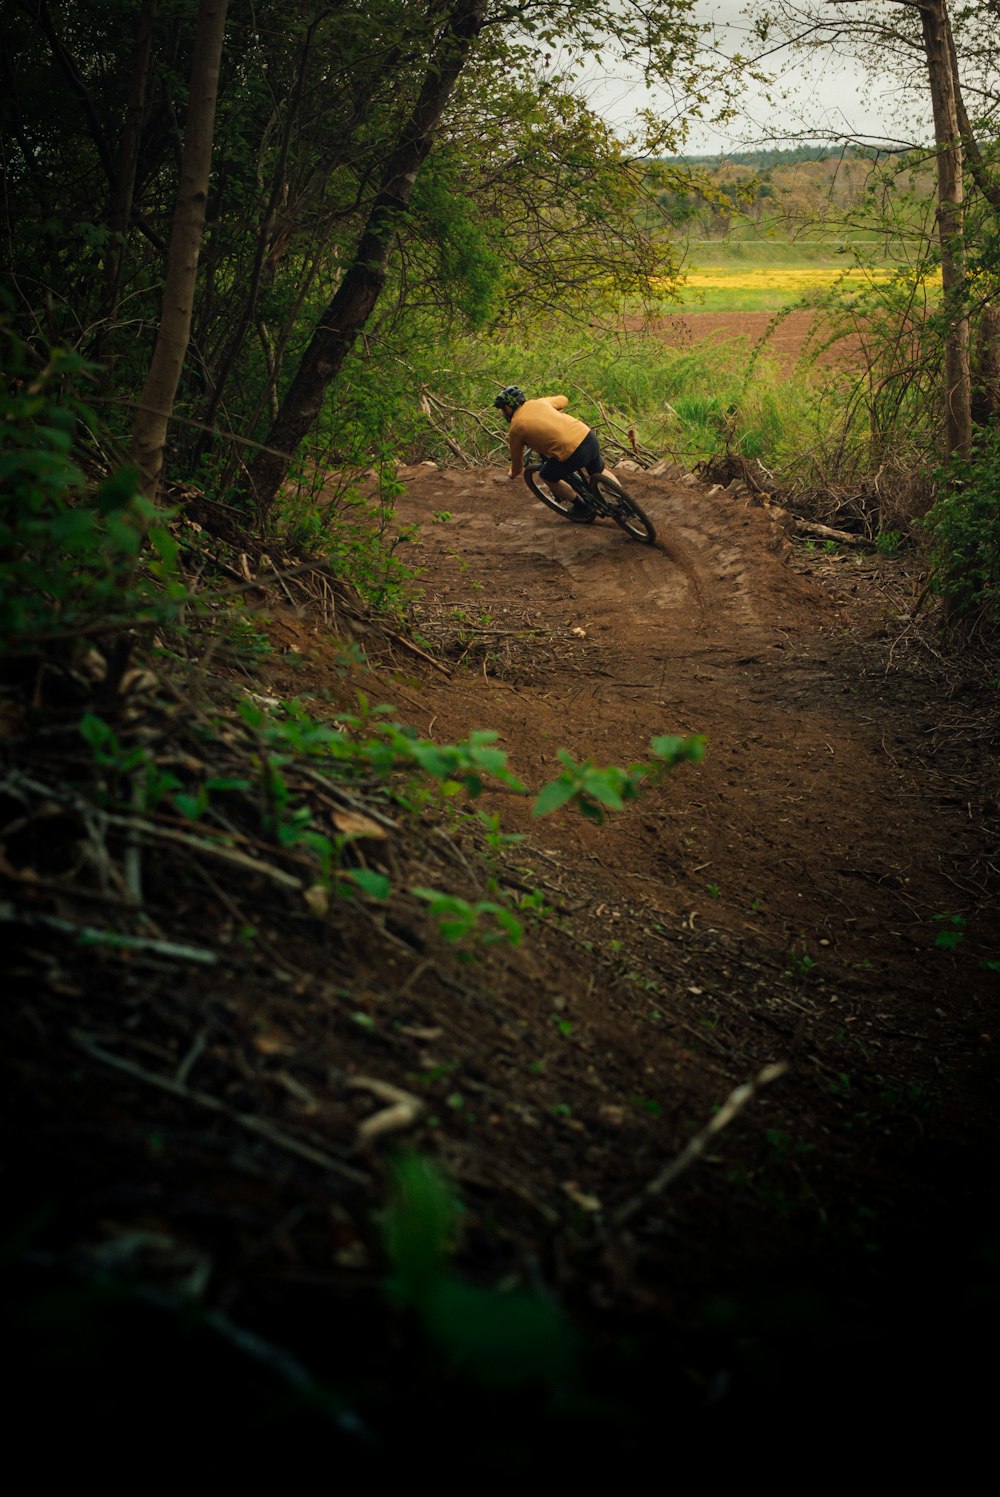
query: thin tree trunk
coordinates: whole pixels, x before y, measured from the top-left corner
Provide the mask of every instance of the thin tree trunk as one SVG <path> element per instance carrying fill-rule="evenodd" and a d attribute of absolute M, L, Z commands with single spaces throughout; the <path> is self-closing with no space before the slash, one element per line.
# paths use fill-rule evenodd
<path fill-rule="evenodd" d="M 152 359 L 135 417 L 132 446 L 133 458 L 139 468 L 141 489 L 146 498 L 155 498 L 163 463 L 168 427 L 189 342 L 198 263 L 206 212 L 220 66 L 228 0 L 200 0 L 179 185 L 170 238 L 160 324 Z"/>
<path fill-rule="evenodd" d="M 1000 180 L 986 163 L 974 135 L 964 103 L 958 69 L 957 53 L 949 18 L 946 13 L 947 38 L 958 122 L 966 161 L 975 183 L 995 214 L 1000 215 Z"/>
<path fill-rule="evenodd" d="M 321 318 L 262 449 L 248 471 L 242 488 L 253 498 L 260 518 L 266 519 L 299 444 L 317 420 L 327 390 L 373 310 L 387 278 L 388 261 L 400 214 L 409 206 L 417 176 L 431 148 L 436 127 L 483 24 L 485 0 L 454 0 L 438 41 L 434 44 L 419 98 L 383 170 L 380 187 L 351 261 L 335 294 Z"/>
<path fill-rule="evenodd" d="M 978 329 L 976 378 L 973 399 L 973 414 L 979 426 L 986 426 L 1000 420 L 1000 307 L 987 303 L 981 309 Z"/>
<path fill-rule="evenodd" d="M 315 18 L 306 32 L 295 80 L 286 108 L 286 115 L 268 201 L 263 220 L 259 228 L 247 294 L 214 373 L 213 388 L 202 419 L 207 429 L 213 425 L 223 398 L 225 386 L 250 324 L 256 317 L 266 254 L 271 244 L 279 205 L 283 191 L 287 190 L 286 176 L 287 162 L 293 128 L 298 122 L 298 113 L 316 28 L 325 17 L 325 12 Z M 208 429 L 201 434 L 196 447 L 196 456 L 201 457 L 212 446 L 212 431 Z"/>
<path fill-rule="evenodd" d="M 144 0 L 140 13 L 135 48 L 130 76 L 126 114 L 119 151 L 119 160 L 109 224 L 111 235 L 105 267 L 103 312 L 105 323 L 99 345 L 99 359 L 109 363 L 112 357 L 113 325 L 117 312 L 126 253 L 128 233 L 132 217 L 133 201 L 152 50 L 152 39 L 158 0 Z"/>
<path fill-rule="evenodd" d="M 931 94 L 937 151 L 938 195 L 938 229 L 941 252 L 944 308 L 948 321 L 945 339 L 945 438 L 947 454 L 967 454 L 971 446 L 971 381 L 969 351 L 969 325 L 965 282 L 963 154 L 949 35 L 949 24 L 946 0 L 923 0 L 919 7 Z"/>

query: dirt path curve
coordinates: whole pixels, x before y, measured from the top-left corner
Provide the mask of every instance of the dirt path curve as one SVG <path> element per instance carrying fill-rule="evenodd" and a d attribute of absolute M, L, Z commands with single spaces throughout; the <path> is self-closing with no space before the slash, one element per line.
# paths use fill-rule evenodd
<path fill-rule="evenodd" d="M 428 706 L 438 735 L 489 725 L 500 731 L 517 770 L 534 785 L 551 776 L 558 746 L 605 763 L 641 759 L 654 733 L 696 732 L 708 735 L 709 757 L 618 823 L 597 831 L 568 818 L 533 824 L 517 806 L 504 810 L 537 845 L 587 859 L 663 919 L 696 920 L 753 941 L 787 963 L 790 951 L 868 992 L 868 1011 L 894 1005 L 903 989 L 929 1004 L 947 972 L 933 966 L 940 915 L 958 912 L 966 922 L 966 950 L 990 936 L 981 878 L 984 849 L 981 807 L 966 803 L 968 787 L 948 780 L 958 764 L 932 760 L 945 703 L 909 668 L 886 674 L 881 637 L 892 620 L 876 583 L 874 603 L 859 604 L 852 559 L 837 564 L 798 553 L 833 576 L 804 575 L 782 530 L 750 502 L 633 473 L 627 481 L 658 527 L 657 547 L 639 546 L 607 522 L 588 527 L 566 524 L 496 474 L 410 469 L 400 517 L 425 522 L 420 547 L 428 638 L 452 629 L 454 653 L 483 660 L 479 675 L 456 671 L 454 689 L 432 690 Z M 530 626 L 545 633 L 520 637 L 501 632 Z"/>
<path fill-rule="evenodd" d="M 558 749 L 605 764 L 642 760 L 653 734 L 704 733 L 709 753 L 600 827 L 567 809 L 539 821 L 516 795 L 484 795 L 485 808 L 525 840 L 478 868 L 457 854 L 440 871 L 440 888 L 468 897 L 543 898 L 547 908 L 513 952 L 492 945 L 443 986 L 424 948 L 371 953 L 386 1013 L 438 1038 L 423 1061 L 401 1056 L 393 1080 L 444 1073 L 433 1126 L 412 1140 L 441 1158 L 466 1198 L 489 1217 L 468 1262 L 481 1273 L 501 1235 L 518 1262 L 546 1261 L 551 1282 L 570 1304 L 606 1313 L 644 1348 L 641 1370 L 607 1376 L 651 1429 L 662 1428 L 664 1368 L 678 1368 L 677 1405 L 703 1408 L 722 1385 L 721 1426 L 752 1433 L 812 1429 L 827 1450 L 831 1427 L 881 1439 L 897 1420 L 936 1422 L 965 1395 L 951 1369 L 974 1364 L 983 1305 L 997 1306 L 996 1076 L 998 979 L 996 714 L 979 674 L 943 657 L 934 629 L 907 616 L 921 585 L 902 563 L 795 547 L 764 510 L 696 485 L 628 474 L 663 543 L 647 549 L 610 524 L 570 525 L 497 473 L 406 469 L 398 519 L 422 530 L 406 560 L 423 569 L 424 600 L 415 608 L 416 647 L 372 631 L 362 686 L 439 742 L 493 727 L 522 778 L 536 788 L 559 773 Z M 739 1085 L 776 1060 L 789 1068 L 662 1199 L 648 1187 Z M 343 690 L 316 622 L 288 618 L 280 643 L 311 660 L 314 689 Z M 636 1230 L 595 1252 L 591 1226 L 640 1201 Z M 272 668 L 279 694 L 302 690 L 277 652 Z M 547 1248 L 538 1238 L 537 1202 L 561 1225 Z M 707 1428 L 692 1425 L 700 1461 Z"/>

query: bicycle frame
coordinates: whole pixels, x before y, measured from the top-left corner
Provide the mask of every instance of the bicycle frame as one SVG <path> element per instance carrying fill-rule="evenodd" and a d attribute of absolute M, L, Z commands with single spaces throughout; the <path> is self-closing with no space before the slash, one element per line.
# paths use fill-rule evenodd
<path fill-rule="evenodd" d="M 576 497 L 571 505 L 539 478 L 541 462 L 532 462 L 525 465 L 524 474 L 526 485 L 546 506 L 567 519 L 590 524 L 597 517 L 610 519 L 634 539 L 647 544 L 655 544 L 655 528 L 631 495 L 627 493 L 613 476 L 605 473 L 590 475 L 584 470 L 575 470 L 564 478 Z M 583 513 L 573 513 L 573 506 L 578 503 L 585 506 Z"/>

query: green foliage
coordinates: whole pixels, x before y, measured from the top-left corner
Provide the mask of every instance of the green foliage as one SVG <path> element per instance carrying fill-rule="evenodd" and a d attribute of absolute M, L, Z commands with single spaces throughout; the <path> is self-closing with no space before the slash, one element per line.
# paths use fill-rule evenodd
<path fill-rule="evenodd" d="M 514 946 L 520 945 L 523 935 L 523 927 L 509 909 L 493 901 L 482 900 L 471 903 L 463 898 L 416 885 L 410 892 L 427 904 L 430 913 L 438 922 L 439 930 L 446 941 L 456 944 L 471 938 L 485 945 L 505 941 Z M 496 928 L 488 928 L 488 922 L 494 922 Z"/>
<path fill-rule="evenodd" d="M 488 778 L 524 794 L 527 787 L 508 769 L 506 752 L 494 747 L 498 734 L 491 730 L 474 730 L 457 745 L 439 745 L 420 737 L 413 729 L 386 719 L 392 708 L 385 704 L 374 707 L 359 693 L 359 712 L 339 715 L 334 724 L 313 718 L 298 699 L 284 703 L 277 713 L 270 713 L 250 699 L 240 703 L 240 715 L 267 751 L 268 763 L 279 768 L 295 756 L 324 760 L 330 769 L 351 776 L 371 770 L 383 778 L 410 768 L 444 784 L 460 784 L 473 799 L 480 795 Z"/>
<path fill-rule="evenodd" d="M 524 1291 L 501 1292 L 472 1285 L 459 1276 L 450 1264 L 459 1237 L 459 1208 L 446 1181 L 430 1160 L 420 1156 L 408 1156 L 394 1164 L 392 1194 L 382 1219 L 383 1242 L 390 1271 L 386 1289 L 393 1303 L 416 1314 L 432 1347 L 451 1369 L 485 1386 L 503 1391 L 536 1384 L 553 1389 L 573 1376 L 577 1338 L 557 1306 L 544 1296 Z"/>
<path fill-rule="evenodd" d="M 804 981 L 812 978 L 816 971 L 817 964 L 814 958 L 809 954 L 805 937 L 800 937 L 799 943 L 791 945 L 788 953 L 793 972 Z"/>
<path fill-rule="evenodd" d="M 882 532 L 876 537 L 875 546 L 878 553 L 883 556 L 892 557 L 898 555 L 903 546 L 904 538 L 901 531 L 889 529 Z"/>
<path fill-rule="evenodd" d="M 81 464 L 81 448 L 99 432 L 99 420 L 79 392 L 93 375 L 93 366 L 69 350 L 53 348 L 43 369 L 35 369 L 28 346 L 7 331 L 2 336 L 6 375 L 0 403 L 0 643 L 29 635 L 85 631 L 88 625 L 163 620 L 174 616 L 186 593 L 176 574 L 177 547 L 160 514 L 138 495 L 134 470 L 125 467 L 98 483 L 91 482 Z M 148 563 L 139 569 L 140 550 L 148 537 Z"/>
<path fill-rule="evenodd" d="M 484 838 L 488 847 L 495 851 L 505 847 L 514 846 L 524 840 L 524 835 L 520 833 L 505 833 L 502 829 L 499 815 L 495 813 L 488 813 L 477 809 L 476 819 L 484 829 Z"/>
<path fill-rule="evenodd" d="M 937 933 L 934 944 L 937 949 L 948 951 L 956 950 L 965 939 L 965 918 L 958 914 L 945 913 L 936 915 L 934 919 L 942 927 Z"/>
<path fill-rule="evenodd" d="M 681 737 L 667 735 L 652 739 L 649 747 L 654 761 L 637 763 L 626 769 L 620 766 L 597 767 L 589 759 L 578 764 L 567 751 L 559 749 L 558 757 L 563 766 L 562 775 L 542 788 L 535 800 L 533 811 L 536 816 L 546 815 L 571 803 L 587 819 L 602 824 L 608 811 L 622 811 L 627 801 L 636 799 L 645 782 L 659 780 L 681 761 L 700 762 L 704 756 L 706 744 L 702 736 Z"/>
<path fill-rule="evenodd" d="M 437 262 L 433 277 L 471 328 L 482 327 L 492 315 L 499 291 L 503 264 L 499 250 L 504 237 L 504 225 L 499 218 L 481 216 L 462 183 L 463 163 L 453 145 L 433 153 L 414 190 L 411 218 L 424 241 L 434 246 Z"/>
<path fill-rule="evenodd" d="M 426 385 L 452 409 L 447 430 L 469 456 L 487 465 L 504 460 L 505 436 L 501 422 L 482 409 L 498 388 L 514 378 L 531 394 L 568 393 L 573 414 L 593 426 L 602 440 L 609 433 L 608 420 L 621 429 L 635 427 L 645 448 L 677 459 L 688 468 L 727 451 L 764 463 L 778 483 L 799 482 L 802 469 L 837 471 L 827 453 L 844 413 L 846 397 L 840 387 L 818 387 L 803 379 L 782 380 L 768 355 L 766 342 L 757 357 L 745 342 L 675 346 L 652 334 L 610 328 L 581 330 L 576 322 L 551 319 L 541 326 L 491 338 L 452 338 L 409 352 L 413 384 Z M 412 461 L 429 457 L 446 463 L 450 455 L 442 435 L 404 421 L 390 428 Z M 853 446 L 840 460 L 855 459 Z"/>
<path fill-rule="evenodd" d="M 1000 428 L 993 427 L 980 434 L 969 459 L 957 459 L 938 476 L 942 493 L 924 521 L 931 538 L 934 567 L 932 586 L 944 598 L 950 613 L 969 622 L 981 619 L 994 630 L 1000 625 Z"/>
<path fill-rule="evenodd" d="M 144 744 L 128 746 L 121 741 L 111 724 L 97 714 L 87 712 L 80 720 L 79 733 L 91 750 L 93 764 L 102 782 L 101 803 L 153 814 L 166 800 L 187 820 L 198 823 L 205 818 L 214 799 L 225 793 L 247 793 L 253 788 L 251 780 L 238 776 L 210 776 L 187 790 L 176 775 L 157 764 L 152 749 Z"/>

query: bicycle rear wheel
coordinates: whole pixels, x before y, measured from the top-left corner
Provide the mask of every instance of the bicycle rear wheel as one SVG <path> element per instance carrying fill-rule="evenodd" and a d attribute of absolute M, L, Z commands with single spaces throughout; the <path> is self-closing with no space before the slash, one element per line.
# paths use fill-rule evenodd
<path fill-rule="evenodd" d="M 554 512 L 575 523 L 592 524 L 596 516 L 592 511 L 588 514 L 573 513 L 577 500 L 563 501 L 550 493 L 537 478 L 541 465 L 531 465 L 524 468 L 524 478 L 527 485 L 536 498 Z"/>
<path fill-rule="evenodd" d="M 615 479 L 605 473 L 590 476 L 590 486 L 595 489 L 606 504 L 613 520 L 634 539 L 647 544 L 654 544 L 656 537 L 654 526 L 643 510 Z"/>

